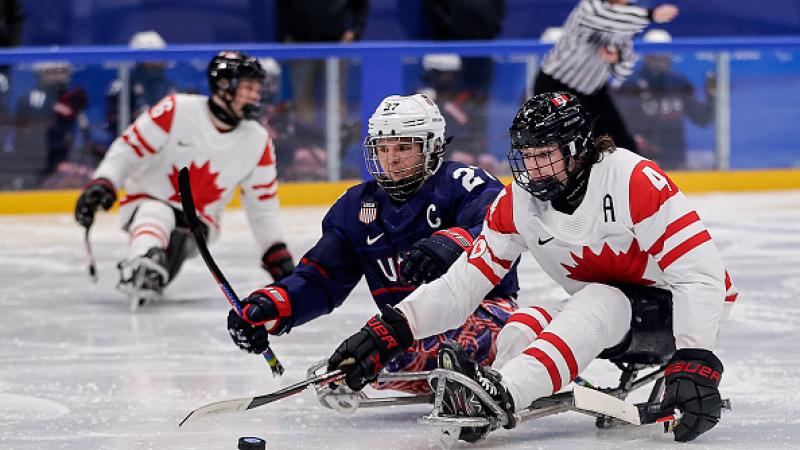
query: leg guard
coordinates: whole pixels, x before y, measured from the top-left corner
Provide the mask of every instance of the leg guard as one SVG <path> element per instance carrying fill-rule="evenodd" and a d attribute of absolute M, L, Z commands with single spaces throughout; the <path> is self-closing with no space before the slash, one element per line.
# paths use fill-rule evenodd
<path fill-rule="evenodd" d="M 514 357 L 522 353 L 524 349 L 531 345 L 536 338 L 551 321 L 560 310 L 554 306 L 533 306 L 519 309 L 511 315 L 497 337 L 497 355 L 492 367 L 498 369 Z"/>
<path fill-rule="evenodd" d="M 602 284 L 589 284 L 566 301 L 563 308 L 544 329 L 530 346 L 499 369 L 505 384 L 509 389 L 518 407 L 525 407 L 537 399 L 555 393 L 568 384 L 606 348 L 620 343 L 629 331 L 631 319 L 631 308 L 627 297 L 617 288 Z"/>
<path fill-rule="evenodd" d="M 413 351 L 401 355 L 385 366 L 388 372 L 405 372 L 428 371 L 437 368 L 437 357 L 440 346 L 446 339 L 454 340 L 464 349 L 469 357 L 482 365 L 489 365 L 494 361 L 497 352 L 495 344 L 495 340 L 501 328 L 516 309 L 516 303 L 510 299 L 494 298 L 496 299 L 485 299 L 475 311 L 460 328 L 435 336 L 415 341 L 413 345 Z M 430 388 L 426 380 L 407 381 L 377 382 L 372 385 L 375 389 L 390 389 L 415 394 L 426 393 L 430 392 Z"/>

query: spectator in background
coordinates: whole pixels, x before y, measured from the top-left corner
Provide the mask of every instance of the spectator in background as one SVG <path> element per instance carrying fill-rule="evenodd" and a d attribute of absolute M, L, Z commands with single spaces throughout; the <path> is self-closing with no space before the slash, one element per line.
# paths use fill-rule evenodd
<path fill-rule="evenodd" d="M 693 85 L 687 78 L 672 68 L 672 55 L 668 53 L 656 53 L 644 56 L 642 68 L 625 82 L 616 93 L 616 98 L 638 145 L 640 153 L 644 156 L 654 160 L 663 168 L 669 170 L 687 169 L 685 121 L 686 117 L 697 126 L 708 126 L 713 118 L 715 94 L 713 75 L 709 74 L 705 87 L 705 102 L 695 98 Z M 644 34 L 643 40 L 647 42 L 666 43 L 671 42 L 671 36 L 665 30 L 653 29 Z"/>
<path fill-rule="evenodd" d="M 486 102 L 473 90 L 465 88 L 462 58 L 456 54 L 428 54 L 422 58 L 422 79 L 425 85 L 418 92 L 426 95 L 441 106 L 441 112 L 447 121 L 449 130 L 455 137 L 446 147 L 446 159 L 472 165 L 476 165 L 491 173 L 496 173 L 498 163 L 497 158 L 487 152 L 485 125 L 486 125 Z"/>
<path fill-rule="evenodd" d="M 130 73 L 129 82 L 129 114 L 127 123 L 121 124 L 123 128 L 142 113 L 167 95 L 175 92 L 174 82 L 167 77 L 166 70 L 169 64 L 164 61 L 145 61 L 136 63 Z M 106 117 L 109 136 L 115 136 L 121 131 L 119 120 L 119 99 L 122 87 L 122 80 L 115 80 L 108 91 L 106 99 Z M 166 41 L 155 31 L 142 31 L 134 34 L 129 41 L 129 48 L 141 50 L 150 49 L 161 49 L 166 47 Z"/>
<path fill-rule="evenodd" d="M 37 80 L 36 87 L 20 96 L 16 109 L 16 128 L 14 147 L 19 154 L 19 159 L 27 161 L 27 169 L 32 172 L 38 170 L 40 175 L 46 177 L 53 175 L 68 159 L 77 139 L 82 139 L 83 133 L 89 127 L 85 112 L 89 100 L 86 91 L 80 86 L 71 86 L 72 66 L 66 62 L 41 62 L 33 65 Z"/>
<path fill-rule="evenodd" d="M 334 42 L 350 43 L 360 40 L 369 10 L 369 0 L 277 0 L 278 17 L 282 41 L 289 43 Z M 314 124 L 316 119 L 317 103 L 318 96 L 316 92 L 317 81 L 325 79 L 325 60 L 299 60 L 292 62 L 290 67 L 294 102 L 299 120 L 306 124 Z M 346 75 L 346 64 L 340 63 L 340 92 L 344 98 Z"/>
<path fill-rule="evenodd" d="M 562 27 L 563 33 L 554 46 L 545 56 L 534 86 L 534 94 L 561 91 L 573 92 L 587 111 L 596 121 L 594 129 L 596 135 L 608 134 L 612 137 L 616 145 L 637 152 L 636 143 L 630 135 L 608 92 L 607 85 L 609 75 L 621 81 L 631 74 L 635 63 L 632 41 L 632 37 L 651 23 L 664 23 L 672 20 L 679 14 L 676 5 L 665 4 L 649 9 L 629 4 L 631 0 L 580 0 Z"/>
<path fill-rule="evenodd" d="M 4 48 L 15 47 L 20 44 L 24 15 L 22 10 L 16 0 L 2 0 L 0 3 L 0 47 Z M 10 66 L 3 63 L 0 67 L 0 145 L 1 151 L 8 152 L 12 151 L 10 140 L 12 135 L 11 130 L 12 120 L 9 108 L 9 93 L 11 84 L 10 77 Z"/>
<path fill-rule="evenodd" d="M 457 40 L 493 40 L 501 33 L 505 10 L 505 0 L 423 0 L 423 6 L 431 26 L 431 35 L 434 40 L 446 41 Z M 486 163 L 485 171 L 494 172 L 497 168 L 497 160 L 490 154 L 484 153 L 486 149 L 486 135 L 489 93 L 493 78 L 493 62 L 490 56 L 462 58 L 461 65 L 462 103 L 469 112 L 469 124 L 462 123 L 455 114 L 448 118 L 448 123 L 451 129 L 464 128 L 454 133 L 477 159 L 483 159 Z M 448 107 L 446 101 L 439 100 L 446 116 Z M 456 148 L 461 148 L 458 142 L 454 142 Z"/>
<path fill-rule="evenodd" d="M 295 111 L 291 102 L 281 98 L 282 80 L 282 69 L 279 63 L 273 58 L 262 58 L 258 60 L 265 72 L 265 77 L 261 100 L 261 112 L 259 121 L 269 132 L 275 148 L 276 162 L 281 180 L 300 181 L 319 181 L 327 179 L 326 151 L 320 144 L 324 138 L 317 128 L 297 122 Z"/>

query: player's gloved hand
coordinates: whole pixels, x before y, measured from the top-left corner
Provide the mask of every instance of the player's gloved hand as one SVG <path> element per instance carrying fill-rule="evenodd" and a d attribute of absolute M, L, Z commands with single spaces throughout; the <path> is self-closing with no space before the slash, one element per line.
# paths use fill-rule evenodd
<path fill-rule="evenodd" d="M 84 89 L 75 87 L 68 90 L 59 96 L 58 101 L 54 104 L 53 109 L 59 118 L 70 120 L 75 118 L 76 115 L 87 107 L 88 103 L 88 95 Z"/>
<path fill-rule="evenodd" d="M 235 310 L 231 309 L 228 316 L 228 331 L 234 343 L 241 349 L 250 353 L 263 353 L 269 345 L 268 334 L 280 334 L 287 330 L 287 321 L 281 319 L 291 317 L 291 308 L 288 295 L 284 289 L 278 286 L 268 286 L 254 292 L 241 301 L 242 307 L 242 316 L 240 317 Z"/>
<path fill-rule="evenodd" d="M 676 441 L 690 441 L 714 427 L 720 420 L 722 405 L 722 401 L 718 388 L 723 370 L 722 364 L 719 360 L 711 351 L 703 349 L 679 349 L 673 356 L 665 372 L 665 394 L 662 406 L 664 413 L 672 413 L 676 408 L 683 414 L 674 430 L 674 437 Z"/>
<path fill-rule="evenodd" d="M 403 313 L 391 306 L 386 306 L 380 314 L 372 317 L 362 329 L 344 341 L 328 360 L 328 371 L 342 369 L 346 373 L 345 382 L 349 388 L 355 391 L 359 391 L 370 382 L 375 380 L 383 367 L 394 358 L 407 350 L 413 344 L 413 336 L 406 319 Z"/>
<path fill-rule="evenodd" d="M 276 282 L 293 273 L 295 266 L 292 260 L 292 256 L 288 250 L 285 243 L 280 242 L 272 245 L 262 256 L 262 268 L 268 272 Z"/>
<path fill-rule="evenodd" d="M 440 230 L 434 233 L 431 237 L 422 239 L 413 244 L 411 248 L 403 252 L 400 272 L 403 279 L 415 286 L 419 286 L 434 280 L 442 276 L 459 256 L 471 247 L 473 239 L 469 232 L 462 228 L 455 227 L 445 230 Z"/>
<path fill-rule="evenodd" d="M 116 200 L 116 192 L 111 181 L 105 178 L 98 178 L 89 183 L 79 197 L 76 204 L 75 213 L 76 220 L 84 227 L 88 228 L 93 224 L 95 213 L 100 206 L 105 210 L 111 208 Z"/>

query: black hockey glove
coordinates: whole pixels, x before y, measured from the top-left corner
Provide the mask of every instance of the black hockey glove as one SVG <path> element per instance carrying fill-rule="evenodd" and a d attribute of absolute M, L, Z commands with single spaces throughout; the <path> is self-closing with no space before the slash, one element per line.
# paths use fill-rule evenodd
<path fill-rule="evenodd" d="M 273 245 L 266 251 L 262 257 L 262 268 L 268 272 L 276 282 L 293 273 L 295 266 L 292 260 L 292 256 L 288 250 L 285 243 L 280 242 Z"/>
<path fill-rule="evenodd" d="M 455 227 L 450 229 L 437 231 L 431 237 L 422 239 L 413 244 L 411 248 L 402 253 L 402 262 L 400 270 L 402 278 L 415 286 L 428 283 L 442 276 L 455 261 L 464 251 L 468 251 L 472 244 L 473 239 L 469 232 L 462 228 Z"/>
<path fill-rule="evenodd" d="M 722 405 L 722 401 L 718 388 L 723 370 L 722 364 L 719 360 L 711 351 L 703 349 L 679 349 L 673 356 L 665 372 L 665 395 L 661 405 L 665 413 L 672 413 L 676 408 L 683 414 L 674 429 L 674 437 L 676 441 L 690 441 L 714 427 L 720 420 Z"/>
<path fill-rule="evenodd" d="M 287 330 L 287 321 L 281 319 L 291 317 L 291 308 L 288 295 L 284 289 L 278 286 L 268 286 L 254 292 L 241 301 L 243 310 L 241 318 L 234 309 L 230 309 L 228 317 L 228 331 L 234 343 L 241 349 L 250 353 L 262 354 L 269 346 L 268 334 L 281 334 Z"/>
<path fill-rule="evenodd" d="M 75 218 L 83 227 L 88 228 L 93 224 L 95 213 L 100 206 L 105 210 L 110 209 L 116 200 L 116 193 L 113 185 L 110 180 L 103 178 L 98 178 L 89 183 L 79 197 L 76 204 L 75 213 Z"/>
<path fill-rule="evenodd" d="M 349 388 L 355 391 L 361 390 L 370 382 L 375 380 L 383 367 L 395 357 L 405 352 L 413 344 L 413 336 L 405 316 L 398 310 L 391 306 L 386 306 L 380 314 L 372 317 L 362 329 L 344 341 L 328 360 L 328 372 L 340 368 L 346 372 L 345 382 Z"/>

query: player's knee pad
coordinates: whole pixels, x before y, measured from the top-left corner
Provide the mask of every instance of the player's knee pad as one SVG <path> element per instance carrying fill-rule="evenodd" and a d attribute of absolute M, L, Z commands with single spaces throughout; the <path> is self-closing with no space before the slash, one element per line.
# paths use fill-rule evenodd
<path fill-rule="evenodd" d="M 672 326 L 672 295 L 670 291 L 653 287 L 633 285 L 619 285 L 619 289 L 624 293 L 630 304 L 632 313 L 629 332 L 623 341 L 619 344 L 603 351 L 599 357 L 614 361 L 650 364 L 659 364 L 668 359 L 675 351 L 675 344 Z"/>
<path fill-rule="evenodd" d="M 557 312 L 555 308 L 547 308 L 538 306 L 520 308 L 510 316 L 498 335 L 496 343 L 497 355 L 495 362 L 493 366 L 498 368 L 503 366 L 507 361 L 516 356 L 529 346 L 549 323 Z"/>
<path fill-rule="evenodd" d="M 155 247 L 166 249 L 169 243 L 171 233 L 175 226 L 175 218 L 173 210 L 170 206 L 158 201 L 146 201 L 137 207 L 126 227 L 131 239 L 130 256 L 142 256 L 151 248 Z"/>
<path fill-rule="evenodd" d="M 582 319 L 576 326 L 585 329 L 595 329 L 600 343 L 610 346 L 622 341 L 628 332 L 632 313 L 630 303 L 624 294 L 618 289 L 612 286 L 596 283 L 591 283 L 573 295 L 564 308 L 564 312 L 569 312 L 578 316 Z"/>

